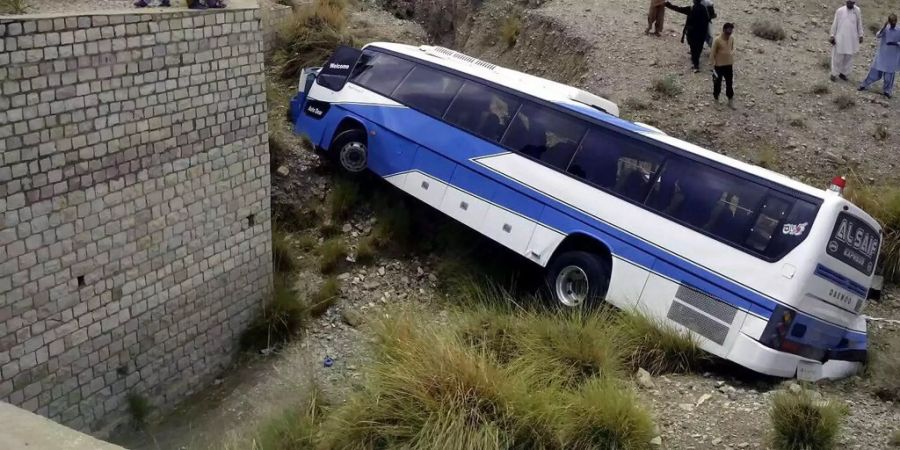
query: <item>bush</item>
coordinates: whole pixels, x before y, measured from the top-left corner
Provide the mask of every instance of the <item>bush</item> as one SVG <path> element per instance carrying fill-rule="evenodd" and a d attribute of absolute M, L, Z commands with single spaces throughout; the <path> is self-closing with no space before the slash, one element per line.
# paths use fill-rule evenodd
<path fill-rule="evenodd" d="M 356 256 L 356 262 L 363 265 L 371 265 L 376 259 L 377 249 L 378 245 L 376 237 L 373 235 L 369 235 L 362 239 L 357 247 Z"/>
<path fill-rule="evenodd" d="M 846 110 L 856 106 L 856 100 L 854 96 L 847 94 L 842 94 L 835 97 L 834 102 L 837 106 L 839 110 Z"/>
<path fill-rule="evenodd" d="M 347 19 L 346 2 L 333 0 L 318 0 L 308 5 L 297 9 L 293 16 L 282 29 L 275 44 L 274 62 L 280 69 L 280 75 L 287 80 L 295 81 L 303 68 L 322 64 L 339 45 L 354 45 L 353 38 L 346 28 Z"/>
<path fill-rule="evenodd" d="M 900 188 L 891 186 L 870 186 L 857 177 L 850 180 L 851 184 L 846 193 L 846 198 L 864 210 L 876 219 L 883 226 L 882 246 L 879 261 L 880 272 L 884 275 L 886 279 L 896 281 L 900 280 Z"/>
<path fill-rule="evenodd" d="M 760 150 L 755 163 L 760 167 L 772 170 L 776 170 L 780 164 L 780 160 L 778 150 L 772 145 L 766 143 Z"/>
<path fill-rule="evenodd" d="M 296 259 L 293 248 L 287 234 L 279 230 L 272 230 L 273 263 L 274 271 L 282 273 L 292 273 L 296 268 Z"/>
<path fill-rule="evenodd" d="M 602 379 L 591 379 L 577 392 L 569 395 L 565 420 L 560 426 L 563 448 L 592 449 L 641 449 L 652 448 L 650 442 L 655 436 L 653 420 L 649 414 L 640 407 L 634 394 L 627 388 L 614 380 Z"/>
<path fill-rule="evenodd" d="M 321 273 L 326 274 L 334 273 L 341 265 L 348 254 L 348 250 L 345 242 L 339 238 L 331 238 L 323 243 L 319 250 L 319 268 Z"/>
<path fill-rule="evenodd" d="M 873 135 L 876 140 L 881 141 L 887 140 L 890 135 L 888 126 L 883 123 L 877 123 L 874 128 Z"/>
<path fill-rule="evenodd" d="M 846 408 L 835 403 L 815 400 L 809 392 L 804 390 L 797 394 L 786 391 L 777 392 L 773 398 L 769 416 L 772 427 L 771 441 L 772 447 L 776 450 L 805 450 L 809 449 L 828 450 L 836 447 L 842 419 L 846 412 Z"/>
<path fill-rule="evenodd" d="M 831 65 L 832 61 L 830 56 L 824 56 L 819 60 L 819 64 L 820 68 L 825 69 L 825 70 L 830 72 L 831 69 Z"/>
<path fill-rule="evenodd" d="M 670 75 L 664 78 L 658 78 L 653 81 L 652 88 L 655 93 L 667 97 L 674 97 L 678 95 L 682 92 L 682 88 L 677 83 L 675 77 Z"/>
<path fill-rule="evenodd" d="M 823 83 L 817 83 L 812 87 L 811 92 L 816 95 L 825 95 L 830 93 L 830 88 L 827 84 Z"/>
<path fill-rule="evenodd" d="M 702 351 L 693 335 L 680 332 L 672 326 L 652 318 L 640 312 L 633 311 L 621 313 L 618 317 L 616 325 L 618 330 L 624 337 L 624 343 L 623 348 L 632 373 L 639 368 L 643 368 L 652 374 L 658 374 L 672 372 L 685 372 L 697 370 L 707 364 L 710 359 L 709 355 Z"/>
<path fill-rule="evenodd" d="M 751 29 L 754 35 L 761 38 L 773 41 L 780 41 L 786 39 L 786 34 L 783 28 L 780 24 L 774 23 L 764 20 L 753 22 Z"/>
<path fill-rule="evenodd" d="M 309 251 L 314 249 L 318 243 L 318 239 L 314 236 L 310 234 L 305 234 L 299 236 L 295 238 L 295 247 L 301 250 Z"/>
<path fill-rule="evenodd" d="M 789 125 L 796 128 L 806 128 L 807 124 L 803 116 L 797 115 L 792 115 L 788 120 Z"/>
<path fill-rule="evenodd" d="M 130 414 L 134 425 L 138 426 L 142 426 L 146 424 L 146 420 L 149 416 L 152 409 L 152 406 L 148 399 L 142 395 L 134 392 L 132 392 L 127 395 L 126 399 L 129 413 Z"/>
<path fill-rule="evenodd" d="M 322 394 L 317 390 L 313 390 L 309 401 L 304 405 L 297 407 L 291 408 L 269 419 L 262 424 L 253 439 L 252 450 L 294 450 L 315 448 L 317 429 L 324 413 L 325 404 L 322 400 Z"/>
<path fill-rule="evenodd" d="M 522 25 L 520 17 L 514 15 L 506 18 L 503 23 L 500 29 L 501 37 L 502 41 L 510 48 L 516 44 L 521 31 Z"/>
<path fill-rule="evenodd" d="M 0 14 L 14 15 L 25 14 L 27 11 L 27 4 L 25 0 L 0 0 Z"/>
<path fill-rule="evenodd" d="M 246 350 L 256 350 L 270 348 L 287 341 L 301 330 L 308 321 L 308 311 L 306 306 L 298 297 L 293 287 L 293 279 L 283 274 L 276 274 L 274 278 L 272 297 L 256 317 L 248 326 L 241 337 L 241 347 Z"/>
<path fill-rule="evenodd" d="M 353 181 L 339 176 L 335 180 L 331 190 L 328 195 L 326 200 L 331 216 L 335 220 L 344 220 L 349 216 L 353 209 L 359 201 L 360 193 L 359 185 Z"/>
<path fill-rule="evenodd" d="M 341 288 L 339 280 L 334 277 L 328 277 L 319 287 L 318 291 L 310 298 L 309 307 L 309 314 L 313 317 L 318 317 L 324 314 L 331 306 L 335 304 L 340 295 Z"/>
<path fill-rule="evenodd" d="M 279 201 L 274 198 L 272 199 L 273 221 L 275 226 L 280 230 L 294 232 L 303 231 L 312 228 L 320 223 L 319 211 L 313 208 L 308 208 L 302 205 L 298 205 L 290 200 L 286 201 Z"/>
<path fill-rule="evenodd" d="M 900 401 L 900 357 L 900 337 L 895 337 L 892 342 L 887 342 L 882 346 L 877 345 L 874 340 L 870 346 L 869 357 L 867 368 L 867 374 L 876 395 L 886 401 Z"/>

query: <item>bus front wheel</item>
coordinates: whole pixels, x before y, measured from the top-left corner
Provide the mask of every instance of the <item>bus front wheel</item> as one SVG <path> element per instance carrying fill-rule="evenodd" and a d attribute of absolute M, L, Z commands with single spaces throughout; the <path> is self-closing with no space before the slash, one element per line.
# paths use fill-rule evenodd
<path fill-rule="evenodd" d="M 352 174 L 358 174 L 366 170 L 368 153 L 367 142 L 367 137 L 365 131 L 358 129 L 351 129 L 341 133 L 334 138 L 330 150 L 343 170 Z"/>
<path fill-rule="evenodd" d="M 548 267 L 546 274 L 546 283 L 554 304 L 559 307 L 570 308 L 593 307 L 600 303 L 605 297 L 610 275 L 610 265 L 600 257 L 592 253 L 581 251 L 571 251 L 562 254 L 555 258 Z"/>

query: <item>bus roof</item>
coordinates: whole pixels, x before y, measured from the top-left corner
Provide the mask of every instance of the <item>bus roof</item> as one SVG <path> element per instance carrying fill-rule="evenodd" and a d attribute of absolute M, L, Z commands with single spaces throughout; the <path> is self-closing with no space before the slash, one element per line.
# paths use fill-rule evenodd
<path fill-rule="evenodd" d="M 642 124 L 638 124 L 619 118 L 618 106 L 612 102 L 577 88 L 495 65 L 442 47 L 422 46 L 380 42 L 374 42 L 367 45 L 383 49 L 467 73 L 494 83 L 550 102 L 614 126 L 636 132 L 659 142 L 768 180 L 817 198 L 824 199 L 826 192 L 776 172 L 731 158 L 670 136 L 655 128 Z"/>

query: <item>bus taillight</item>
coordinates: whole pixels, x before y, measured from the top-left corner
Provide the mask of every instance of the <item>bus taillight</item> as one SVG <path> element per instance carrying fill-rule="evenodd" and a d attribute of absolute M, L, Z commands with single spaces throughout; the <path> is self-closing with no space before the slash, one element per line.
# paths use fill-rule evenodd
<path fill-rule="evenodd" d="M 844 189 L 846 186 L 846 177 L 842 176 L 835 176 L 832 180 L 829 186 L 828 190 L 836 193 L 841 196 L 843 196 Z"/>

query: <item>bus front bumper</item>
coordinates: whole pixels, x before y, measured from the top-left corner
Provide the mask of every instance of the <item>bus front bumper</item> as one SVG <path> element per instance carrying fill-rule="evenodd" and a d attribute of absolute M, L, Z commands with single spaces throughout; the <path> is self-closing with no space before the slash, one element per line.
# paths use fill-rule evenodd
<path fill-rule="evenodd" d="M 858 374 L 863 367 L 863 361 L 853 361 L 830 359 L 823 362 L 804 358 L 800 356 L 770 348 L 740 331 L 728 356 L 729 360 L 755 371 L 769 375 L 785 378 L 797 378 L 804 381 L 816 381 L 824 379 L 839 379 Z"/>

